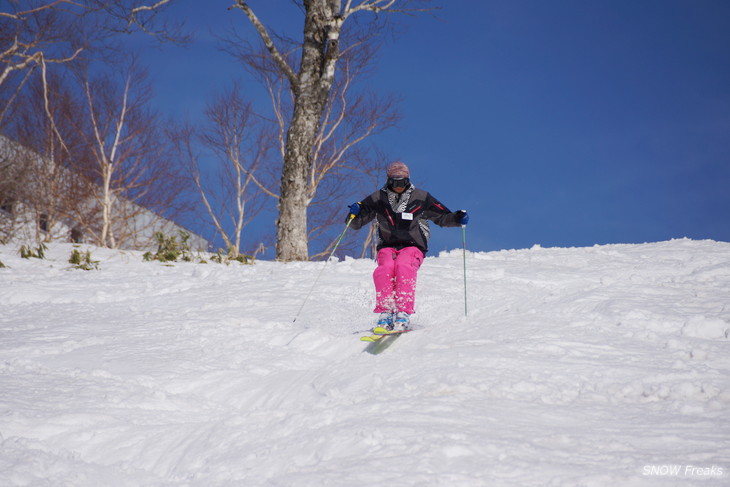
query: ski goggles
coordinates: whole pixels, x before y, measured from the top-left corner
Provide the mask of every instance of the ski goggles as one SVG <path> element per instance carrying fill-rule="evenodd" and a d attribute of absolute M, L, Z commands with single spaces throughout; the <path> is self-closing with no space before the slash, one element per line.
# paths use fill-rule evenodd
<path fill-rule="evenodd" d="M 388 178 L 387 183 L 388 187 L 393 188 L 407 187 L 411 184 L 409 178 Z"/>

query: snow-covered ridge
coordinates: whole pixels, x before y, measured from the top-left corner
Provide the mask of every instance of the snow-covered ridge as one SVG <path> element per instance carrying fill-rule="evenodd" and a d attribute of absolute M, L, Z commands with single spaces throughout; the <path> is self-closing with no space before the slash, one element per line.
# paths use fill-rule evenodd
<path fill-rule="evenodd" d="M 286 264 L 262 261 L 253 266 L 180 263 L 171 266 L 142 260 L 141 253 L 90 249 L 101 270 L 72 270 L 67 261 L 73 246 L 52 245 L 45 260 L 21 259 L 15 246 L 0 246 L 0 321 L 0 485 L 372 486 L 560 486 L 727 485 L 730 478 L 730 352 L 730 243 L 677 240 L 647 244 L 467 253 L 468 317 L 464 316 L 462 250 L 427 258 L 420 272 L 414 331 L 378 357 L 363 353 L 356 332 L 372 326 L 372 261 L 362 260 Z M 324 265 L 322 276 L 295 324 L 292 320 Z"/>

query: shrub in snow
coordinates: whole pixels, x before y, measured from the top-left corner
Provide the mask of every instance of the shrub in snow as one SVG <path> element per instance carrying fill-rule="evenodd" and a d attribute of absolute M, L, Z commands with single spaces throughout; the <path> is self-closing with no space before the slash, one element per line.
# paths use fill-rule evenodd
<path fill-rule="evenodd" d="M 71 254 L 69 259 L 69 263 L 73 265 L 74 268 L 85 270 L 99 269 L 99 261 L 92 260 L 90 251 L 88 250 L 83 255 L 78 249 L 74 249 Z"/>
<path fill-rule="evenodd" d="M 48 249 L 46 245 L 42 243 L 35 249 L 33 249 L 29 246 L 23 245 L 20 250 L 20 254 L 21 258 L 28 259 L 32 258 L 45 259 L 45 253 Z"/>
<path fill-rule="evenodd" d="M 179 231 L 180 240 L 179 243 L 176 236 L 167 236 L 158 231 L 155 235 L 158 245 L 156 253 L 146 252 L 143 256 L 145 261 L 157 260 L 161 262 L 176 262 L 180 260 L 187 262 L 193 261 L 193 255 L 189 245 L 190 234 L 184 231 Z"/>
<path fill-rule="evenodd" d="M 218 263 L 223 263 L 228 264 L 232 262 L 238 262 L 244 264 L 251 265 L 255 263 L 255 257 L 250 255 L 238 253 L 233 247 L 230 247 L 227 253 L 222 250 L 224 249 L 219 249 L 216 253 L 211 256 L 211 260 Z"/>

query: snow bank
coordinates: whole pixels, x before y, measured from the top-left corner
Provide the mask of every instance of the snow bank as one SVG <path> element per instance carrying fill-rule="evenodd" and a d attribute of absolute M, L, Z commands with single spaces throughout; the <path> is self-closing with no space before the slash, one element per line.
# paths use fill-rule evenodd
<path fill-rule="evenodd" d="M 258 263 L 254 266 L 180 263 L 172 266 L 142 261 L 140 253 L 91 249 L 100 271 L 71 270 L 67 262 L 72 246 L 52 246 L 47 260 L 21 260 L 13 247 L 0 248 L 0 323 L 0 485 L 372 486 L 508 486 L 705 485 L 727 485 L 730 478 L 730 359 L 728 337 L 730 319 L 730 243 L 676 240 L 650 244 L 467 253 L 469 317 L 464 316 L 462 252 L 454 251 L 427 258 L 420 272 L 415 332 L 402 337 L 381 356 L 366 355 L 356 333 L 372 326 L 372 261 L 351 259 L 329 263 L 296 323 L 291 323 L 324 263 Z"/>

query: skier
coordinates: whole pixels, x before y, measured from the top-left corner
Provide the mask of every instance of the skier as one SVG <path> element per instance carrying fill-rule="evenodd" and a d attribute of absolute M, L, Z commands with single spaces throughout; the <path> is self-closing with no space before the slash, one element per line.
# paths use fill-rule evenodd
<path fill-rule="evenodd" d="M 397 161 L 388 166 L 386 185 L 363 200 L 350 206 L 348 220 L 352 229 L 359 229 L 375 219 L 377 239 L 377 266 L 373 274 L 376 293 L 376 304 L 374 312 L 380 314 L 376 326 L 395 331 L 410 330 L 410 315 L 414 313 L 415 293 L 417 273 L 427 251 L 430 232 L 428 219 L 443 227 L 455 227 L 467 224 L 469 218 L 465 209 L 453 213 L 426 191 L 416 188 L 410 181 L 409 168 L 403 162 Z"/>

